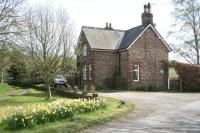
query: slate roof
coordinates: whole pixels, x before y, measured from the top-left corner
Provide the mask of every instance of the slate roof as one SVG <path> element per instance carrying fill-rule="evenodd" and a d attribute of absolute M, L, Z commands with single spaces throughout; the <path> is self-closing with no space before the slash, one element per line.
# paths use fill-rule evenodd
<path fill-rule="evenodd" d="M 120 44 L 117 48 L 118 50 L 128 48 L 138 36 L 142 33 L 145 28 L 145 27 L 141 25 L 136 27 L 135 27 L 126 31 L 125 32 L 124 36 Z"/>
<path fill-rule="evenodd" d="M 87 27 L 83 27 L 82 31 L 83 31 L 91 47 L 91 48 L 96 49 L 102 49 L 115 50 L 118 43 L 119 43 L 123 36 L 124 35 L 124 31 L 118 30 L 108 30 L 101 28 Z"/>
<path fill-rule="evenodd" d="M 83 26 L 82 31 L 85 35 L 92 49 L 96 49 L 111 50 L 120 50 L 128 48 L 138 37 L 138 36 L 147 28 L 141 25 L 136 27 L 135 27 L 125 31 L 123 30 L 111 30 L 103 28 L 87 27 Z M 162 40 L 168 49 L 171 51 L 171 49 L 168 44 L 164 41 L 164 39 L 160 36 L 162 39 Z M 157 34 L 161 35 L 158 33 L 157 33 Z"/>

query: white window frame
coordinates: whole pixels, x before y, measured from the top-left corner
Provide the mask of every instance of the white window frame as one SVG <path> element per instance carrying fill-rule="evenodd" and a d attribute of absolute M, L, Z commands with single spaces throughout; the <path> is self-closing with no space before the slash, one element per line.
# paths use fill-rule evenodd
<path fill-rule="evenodd" d="M 88 65 L 88 74 L 89 80 L 92 80 L 91 69 L 92 71 L 91 65 Z"/>
<path fill-rule="evenodd" d="M 138 79 L 136 80 L 132 79 L 134 80 L 132 81 L 139 82 L 140 76 L 139 78 L 140 74 L 139 75 L 140 71 L 140 66 L 138 65 L 133 65 L 133 68 L 137 67 L 139 69 L 133 69 L 133 73 L 136 72 L 137 74 Z"/>
<path fill-rule="evenodd" d="M 83 67 L 83 80 L 87 80 L 87 68 L 85 64 Z"/>
<path fill-rule="evenodd" d="M 87 56 L 87 44 L 84 44 L 83 49 L 83 56 Z"/>

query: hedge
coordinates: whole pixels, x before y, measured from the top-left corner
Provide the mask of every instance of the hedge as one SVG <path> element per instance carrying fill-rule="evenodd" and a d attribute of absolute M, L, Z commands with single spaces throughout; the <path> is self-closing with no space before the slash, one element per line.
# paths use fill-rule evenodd
<path fill-rule="evenodd" d="M 183 91 L 191 92 L 194 91 L 199 92 L 200 90 L 200 65 L 185 64 L 183 63 L 176 63 L 175 66 L 176 71 L 178 74 L 182 84 L 182 87 Z"/>

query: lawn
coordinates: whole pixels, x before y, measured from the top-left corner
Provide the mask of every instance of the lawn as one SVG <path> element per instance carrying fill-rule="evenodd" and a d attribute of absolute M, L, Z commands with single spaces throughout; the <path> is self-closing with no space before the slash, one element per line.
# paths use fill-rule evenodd
<path fill-rule="evenodd" d="M 45 92 L 36 90 L 32 88 L 22 89 L 18 87 L 12 86 L 10 86 L 6 84 L 1 84 L 0 87 L 0 115 L 3 110 L 9 106 L 14 106 L 32 104 L 44 102 L 49 102 L 44 99 L 47 97 L 47 93 Z M 52 98 L 54 99 L 52 100 L 60 98 L 59 96 L 56 96 Z"/>
<path fill-rule="evenodd" d="M 107 122 L 122 116 L 126 115 L 126 114 L 134 109 L 134 106 L 130 103 L 127 102 L 127 104 L 121 106 L 119 100 L 114 99 L 110 98 L 106 98 L 108 105 L 105 109 L 101 109 L 94 111 L 96 112 L 92 112 L 81 114 L 77 114 L 74 119 L 67 119 L 55 122 L 48 123 L 43 125 L 39 125 L 33 128 L 14 131 L 7 130 L 3 132 L 13 133 L 11 132 L 26 133 L 40 133 L 71 132 L 79 132 L 84 129 L 99 125 L 100 124 L 104 124 Z M 27 90 L 20 89 L 19 87 L 12 87 L 5 84 L 4 85 L 0 85 L 0 114 L 1 116 L 1 112 L 5 111 L 8 106 L 27 105 L 40 103 L 49 102 L 49 101 L 44 100 L 47 96 L 46 92 L 36 90 L 33 88 L 29 88 L 27 92 Z M 53 94 L 53 100 L 61 98 L 60 96 Z"/>

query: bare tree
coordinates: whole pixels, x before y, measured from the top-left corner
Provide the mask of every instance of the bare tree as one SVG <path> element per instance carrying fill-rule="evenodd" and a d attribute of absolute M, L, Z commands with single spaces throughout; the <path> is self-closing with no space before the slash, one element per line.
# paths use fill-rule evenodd
<path fill-rule="evenodd" d="M 196 64 L 200 64 L 200 4 L 199 0 L 173 0 L 173 1 L 175 8 L 174 15 L 177 21 L 177 23 L 175 24 L 177 31 L 172 33 L 176 33 L 172 35 L 175 36 L 178 41 L 178 44 L 174 44 L 174 48 L 176 52 L 180 54 L 187 62 Z"/>
<path fill-rule="evenodd" d="M 35 8 L 30 9 L 27 13 L 25 18 L 25 22 L 27 27 L 26 37 L 26 45 L 25 45 L 29 52 L 33 61 L 34 65 L 36 69 L 42 72 L 42 77 L 48 89 L 49 98 L 51 99 L 51 89 L 50 84 L 51 86 L 52 79 L 56 73 L 57 74 L 60 71 L 63 64 L 62 59 L 62 57 L 64 61 L 64 59 L 70 51 L 71 47 L 67 47 L 71 40 L 69 40 L 69 36 L 68 25 L 66 25 L 69 20 L 67 14 L 64 14 L 65 12 L 66 11 L 56 10 L 50 6 L 52 5 L 47 4 L 44 6 L 38 6 Z"/>
<path fill-rule="evenodd" d="M 4 81 L 4 72 L 6 68 L 8 65 L 9 60 L 8 51 L 10 47 L 11 44 L 13 44 L 12 38 L 17 35 L 21 33 L 20 26 L 19 16 L 18 9 L 22 4 L 25 1 L 23 0 L 1 0 L 0 3 L 0 53 L 1 55 L 0 60 L 1 78 L 1 83 L 5 82 Z"/>
<path fill-rule="evenodd" d="M 60 27 L 61 29 L 60 38 L 62 42 L 63 55 L 62 58 L 62 66 L 61 68 L 63 73 L 67 76 L 69 76 L 72 70 L 74 61 L 73 47 L 75 43 L 75 39 L 74 36 L 75 36 L 73 23 L 72 22 L 71 23 L 69 19 L 66 11 L 62 9 L 59 10 L 59 16 L 58 14 Z"/>
<path fill-rule="evenodd" d="M 1 83 L 4 83 L 4 79 L 5 75 L 4 77 L 5 73 L 4 75 L 6 69 L 7 69 L 10 63 L 10 58 L 9 54 L 8 47 L 4 45 L 0 45 L 0 62 L 1 76 Z"/>

